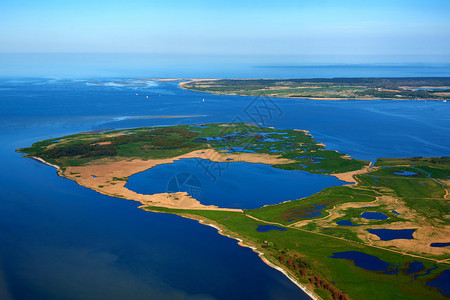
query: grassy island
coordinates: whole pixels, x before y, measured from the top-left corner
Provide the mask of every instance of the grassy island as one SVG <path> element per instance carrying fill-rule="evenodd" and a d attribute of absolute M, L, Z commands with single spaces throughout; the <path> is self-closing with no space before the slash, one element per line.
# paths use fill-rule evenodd
<path fill-rule="evenodd" d="M 319 99 L 371 99 L 426 100 L 445 100 L 450 99 L 450 78 L 446 77 L 434 77 L 428 78 L 341 78 L 319 79 L 200 79 L 194 79 L 190 81 L 181 82 L 180 86 L 185 89 L 218 94 L 274 97 L 298 98 Z"/>
<path fill-rule="evenodd" d="M 38 142 L 19 151 L 56 167 L 60 175 L 103 194 L 142 202 L 141 208 L 153 212 L 174 214 L 216 227 L 220 233 L 240 240 L 241 245 L 253 248 L 266 263 L 282 271 L 293 281 L 313 297 L 320 299 L 446 299 L 449 291 L 435 284 L 450 268 L 450 247 L 435 247 L 431 245 L 450 243 L 449 210 L 450 157 L 434 158 L 378 159 L 374 165 L 327 148 L 315 140 L 306 130 L 284 130 L 243 123 L 164 126 L 111 131 L 82 133 Z M 214 162 L 232 162 L 239 161 L 268 164 L 272 167 L 335 176 L 349 184 L 325 189 L 309 197 L 249 210 L 204 205 L 185 192 L 144 195 L 129 190 L 124 186 L 130 176 L 161 164 L 171 163 L 182 158 L 202 158 Z M 408 231 L 412 238 L 382 238 L 373 230 Z M 359 261 L 360 256 L 374 263 L 369 266 Z M 365 217 L 365 213 L 383 218 Z M 269 230 L 259 230 L 260 226 L 268 226 Z"/>

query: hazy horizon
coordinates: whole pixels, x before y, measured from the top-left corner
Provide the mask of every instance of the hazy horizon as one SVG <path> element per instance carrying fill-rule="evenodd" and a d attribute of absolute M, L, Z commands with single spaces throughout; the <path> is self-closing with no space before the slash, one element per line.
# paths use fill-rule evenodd
<path fill-rule="evenodd" d="M 232 0 L 221 3 L 201 0 L 185 2 L 180 0 L 166 1 L 153 0 L 107 1 L 103 0 L 91 1 L 84 0 L 59 2 L 51 0 L 34 1 L 23 0 L 19 1 L 3 1 L 0 5 L 0 53 L 59 53 L 63 52 L 78 53 L 168 53 L 230 55 L 367 55 L 385 55 L 390 56 L 417 55 L 421 56 L 446 55 L 450 52 L 450 22 L 448 17 L 450 2 L 443 0 L 431 0 L 426 2 L 414 0 L 380 0 L 375 2 L 350 0 L 336 1 L 327 0 L 313 1 L 297 1 L 285 0 L 274 2 L 266 0 L 257 1 L 251 0 L 244 1 Z"/>
<path fill-rule="evenodd" d="M 374 2 L 350 0 L 336 1 L 327 0 L 313 1 L 241 1 L 233 0 L 219 3 L 201 0 L 183 1 L 138 0 L 122 1 L 88 0 L 58 2 L 51 0 L 33 1 L 0 2 L 0 76 L 152 76 L 163 77 L 194 76 L 212 76 L 227 77 L 258 76 L 258 72 L 243 73 L 241 68 L 318 66 L 329 65 L 376 65 L 383 64 L 399 68 L 408 65 L 427 65 L 431 71 L 424 70 L 428 76 L 449 76 L 449 67 L 439 64 L 450 64 L 450 23 L 448 16 L 450 1 L 440 0 L 421 1 L 411 0 L 382 0 Z M 313 71 L 310 76 L 317 76 L 323 73 Z M 420 73 L 406 72 L 412 76 Z"/>

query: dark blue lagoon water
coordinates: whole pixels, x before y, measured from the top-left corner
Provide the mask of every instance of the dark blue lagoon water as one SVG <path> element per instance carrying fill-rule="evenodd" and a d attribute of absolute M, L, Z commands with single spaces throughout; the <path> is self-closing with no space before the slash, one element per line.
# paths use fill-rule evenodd
<path fill-rule="evenodd" d="M 260 232 L 267 232 L 272 230 L 285 231 L 288 229 L 281 227 L 273 225 L 259 225 L 256 230 Z"/>
<path fill-rule="evenodd" d="M 363 212 L 361 215 L 361 217 L 366 219 L 373 220 L 384 220 L 388 219 L 388 216 L 380 212 Z"/>
<path fill-rule="evenodd" d="M 204 204 L 230 208 L 243 208 L 248 209 L 261 207 L 265 205 L 278 203 L 289 200 L 299 199 L 316 193 L 327 187 L 344 184 L 345 183 L 332 176 L 313 174 L 302 171 L 291 171 L 274 168 L 269 165 L 241 162 L 228 162 L 220 163 L 207 160 L 195 159 L 182 159 L 170 164 L 158 165 L 146 171 L 130 176 L 126 187 L 136 192 L 144 194 L 152 194 L 164 192 L 170 192 L 185 191 Z"/>
<path fill-rule="evenodd" d="M 440 293 L 447 297 L 450 297 L 450 284 L 449 286 L 450 278 L 450 269 L 446 270 L 444 270 L 438 277 L 426 284 L 429 286 L 434 287 L 436 287 L 439 291 Z"/>
<path fill-rule="evenodd" d="M 343 220 L 336 222 L 338 225 L 349 226 L 359 226 L 361 225 L 356 225 L 351 222 L 353 221 L 346 220 Z"/>
<path fill-rule="evenodd" d="M 431 243 L 430 246 L 433 247 L 446 247 L 450 246 L 450 243 Z"/>
<path fill-rule="evenodd" d="M 331 258 L 337 258 L 344 259 L 353 260 L 355 265 L 361 268 L 372 271 L 388 271 L 389 267 L 392 265 L 382 260 L 377 257 L 361 252 L 357 251 L 347 251 L 343 252 L 332 253 L 334 254 Z"/>
<path fill-rule="evenodd" d="M 385 241 L 397 239 L 413 239 L 413 233 L 414 233 L 416 229 L 367 229 L 367 231 L 378 236 L 381 240 L 385 240 Z"/>
<path fill-rule="evenodd" d="M 85 131 L 145 126 L 234 121 L 237 117 L 245 121 L 254 121 L 245 109 L 254 104 L 254 98 L 234 96 L 212 95 L 182 90 L 173 82 L 135 82 L 132 77 L 175 77 L 175 68 L 164 72 L 157 69 L 141 68 L 137 75 L 124 78 L 119 68 L 115 78 L 67 79 L 59 78 L 0 78 L 0 153 L 3 171 L 0 175 L 0 299 L 148 299 L 149 295 L 161 299 L 305 299 L 303 293 L 279 272 L 268 267 L 249 249 L 240 247 L 232 240 L 217 234 L 214 229 L 176 216 L 145 212 L 138 209 L 136 203 L 101 195 L 57 176 L 54 169 L 23 157 L 13 151 L 37 141 Z M 360 159 L 374 160 L 379 157 L 450 156 L 450 103 L 428 101 L 319 101 L 284 99 L 272 99 L 283 114 L 262 119 L 263 125 L 289 129 L 296 128 L 307 129 L 330 149 L 336 149 Z M 229 65 L 220 74 L 215 64 L 204 72 L 194 68 L 180 72 L 177 76 L 201 77 L 203 73 L 213 77 L 233 77 L 234 71 Z M 294 77 L 297 73 L 284 69 L 264 68 L 264 73 L 255 72 L 247 75 L 264 74 L 268 77 Z M 350 73 L 367 74 L 366 69 L 344 72 L 335 69 L 329 76 L 343 76 Z M 328 73 L 324 68 L 318 73 L 303 69 L 304 77 Z M 372 74 L 393 74 L 388 70 L 377 68 Z M 409 75 L 396 70 L 398 76 Z M 182 116 L 164 119 L 160 116 Z M 100 81 L 103 85 L 87 84 Z"/>
<path fill-rule="evenodd" d="M 408 274 L 412 274 L 417 273 L 425 269 L 425 267 L 423 263 L 419 261 L 414 261 L 410 263 L 407 271 L 405 272 Z"/>

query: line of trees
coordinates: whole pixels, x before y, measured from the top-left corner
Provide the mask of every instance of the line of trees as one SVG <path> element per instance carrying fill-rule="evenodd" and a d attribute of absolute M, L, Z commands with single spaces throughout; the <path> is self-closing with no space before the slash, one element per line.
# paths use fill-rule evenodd
<path fill-rule="evenodd" d="M 91 157 L 108 156 L 116 156 L 117 152 L 113 145 L 109 144 L 105 145 L 78 144 L 77 144 L 69 145 L 56 147 L 49 149 L 45 150 L 41 155 L 45 157 L 50 158 L 56 159 L 62 157 L 70 157 L 79 156 L 83 158 Z"/>
<path fill-rule="evenodd" d="M 117 146 L 124 145 L 131 143 L 144 142 L 156 150 L 164 150 L 186 148 L 194 148 L 199 145 L 188 141 L 199 134 L 188 130 L 182 127 L 162 127 L 143 132 L 139 132 L 135 134 L 125 134 L 114 137 L 97 140 L 94 145 L 91 141 L 73 144 L 57 146 L 46 150 L 38 154 L 44 157 L 55 159 L 63 157 L 73 157 L 77 156 L 83 158 L 96 157 L 113 156 L 117 155 Z M 110 142 L 105 144 L 101 142 Z"/>
<path fill-rule="evenodd" d="M 348 296 L 344 293 L 336 288 L 333 283 L 321 278 L 317 275 L 310 275 L 311 271 L 310 265 L 297 256 L 294 256 L 282 253 L 279 257 L 279 261 L 297 274 L 306 279 L 317 288 L 329 291 L 331 293 L 333 300 L 348 300 Z"/>
<path fill-rule="evenodd" d="M 357 96 L 369 96 L 377 98 L 404 98 L 413 99 L 417 98 L 424 99 L 429 99 L 438 98 L 433 94 L 425 90 L 402 90 L 398 92 L 390 91 L 386 91 L 374 89 L 365 89 L 367 90 L 360 91 L 356 91 L 355 94 Z M 398 95 L 402 96 L 400 97 L 396 96 Z"/>

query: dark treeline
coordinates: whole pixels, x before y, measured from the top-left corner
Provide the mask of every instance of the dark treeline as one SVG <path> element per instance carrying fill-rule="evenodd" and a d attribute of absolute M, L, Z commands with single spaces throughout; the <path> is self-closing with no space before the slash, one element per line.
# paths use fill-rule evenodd
<path fill-rule="evenodd" d="M 79 156 L 85 158 L 89 157 L 110 156 L 115 156 L 117 153 L 116 149 L 110 144 L 108 145 L 102 145 L 80 144 L 73 144 L 75 145 L 60 146 L 45 150 L 41 155 L 44 157 L 56 159 L 62 157 L 70 157 Z"/>
<path fill-rule="evenodd" d="M 126 134 L 98 140 L 93 144 L 92 141 L 75 144 L 58 146 L 45 150 L 39 154 L 45 157 L 54 159 L 62 157 L 71 157 L 78 156 L 82 158 L 94 157 L 113 156 L 117 155 L 117 147 L 132 143 L 143 143 L 151 149 L 159 150 L 163 150 L 185 148 L 194 148 L 199 145 L 188 141 L 189 139 L 194 138 L 198 133 L 191 132 L 185 128 L 175 127 L 164 127 L 162 128 L 157 128 L 143 132 L 139 132 L 134 134 Z M 102 142 L 110 142 L 110 144 L 99 144 Z"/>
<path fill-rule="evenodd" d="M 399 92 L 391 91 L 386 91 L 374 89 L 371 88 L 366 90 L 360 91 L 355 92 L 356 95 L 363 96 L 371 96 L 377 98 L 397 98 L 397 95 L 399 95 Z M 436 98 L 436 96 L 432 93 L 428 91 L 424 90 L 402 90 L 400 94 L 401 98 L 408 98 L 413 99 L 418 98 L 423 99 L 430 98 Z"/>
<path fill-rule="evenodd" d="M 315 288 L 325 290 L 329 292 L 333 300 L 348 300 L 348 296 L 344 293 L 335 287 L 335 285 L 327 280 L 322 278 L 314 273 L 311 268 L 310 264 L 302 260 L 299 256 L 295 255 L 286 254 L 280 254 L 279 259 L 280 263 L 286 266 L 294 273 L 298 276 L 307 279 Z"/>

